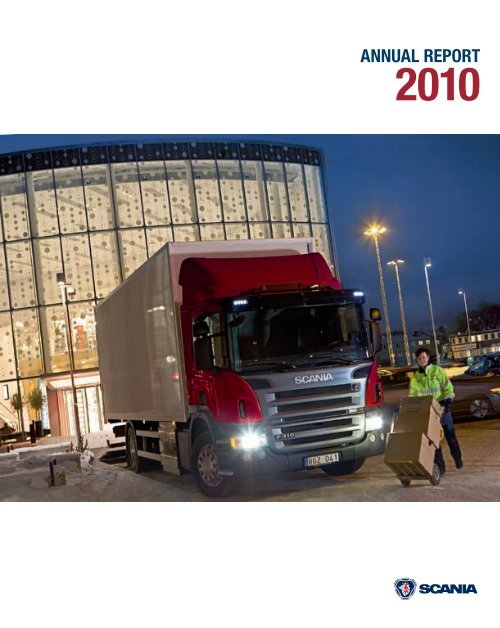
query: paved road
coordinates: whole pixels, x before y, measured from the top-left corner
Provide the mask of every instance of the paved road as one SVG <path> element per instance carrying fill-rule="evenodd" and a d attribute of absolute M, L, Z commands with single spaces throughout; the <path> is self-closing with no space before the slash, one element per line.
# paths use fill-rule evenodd
<path fill-rule="evenodd" d="M 464 467 L 459 471 L 455 469 L 445 444 L 444 449 L 448 470 L 438 487 L 434 487 L 423 481 L 415 482 L 408 488 L 402 487 L 396 477 L 385 465 L 381 456 L 368 459 L 362 469 L 350 476 L 333 479 L 320 470 L 316 470 L 285 474 L 247 481 L 236 495 L 228 499 L 232 501 L 281 501 L 286 502 L 319 501 L 372 501 L 431 502 L 468 501 L 500 501 L 500 419 L 479 421 L 460 423 L 456 428 L 463 449 Z M 154 471 L 132 478 L 138 489 L 133 500 L 168 501 L 208 501 L 198 491 L 189 475 L 178 478 L 159 471 Z M 125 484 L 131 472 L 114 464 L 118 483 L 122 477 Z M 115 492 L 111 499 L 130 499 L 124 494 L 116 493 L 117 486 L 114 482 Z M 102 494 L 96 498 L 106 500 L 106 496 Z M 139 488 L 141 484 L 144 488 L 142 495 Z"/>

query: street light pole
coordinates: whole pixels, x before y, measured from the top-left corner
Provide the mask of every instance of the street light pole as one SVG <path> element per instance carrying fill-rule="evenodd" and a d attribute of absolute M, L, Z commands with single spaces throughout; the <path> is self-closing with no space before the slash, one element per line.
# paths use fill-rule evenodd
<path fill-rule="evenodd" d="M 407 333 L 406 323 L 404 310 L 403 301 L 398 269 L 399 265 L 404 263 L 404 260 L 398 259 L 389 261 L 388 264 L 393 266 L 395 270 L 396 278 L 399 300 L 400 309 L 403 331 L 403 338 L 405 350 L 407 365 L 410 366 L 411 364 L 411 357 Z"/>
<path fill-rule="evenodd" d="M 431 258 L 424 258 L 424 269 L 425 273 L 428 296 L 430 311 L 432 327 L 433 333 L 437 364 L 441 363 L 440 362 L 435 327 L 430 288 L 428 274 L 428 268 L 432 267 Z"/>
<path fill-rule="evenodd" d="M 386 333 L 390 364 L 391 366 L 395 366 L 395 358 L 393 348 L 388 311 L 382 267 L 381 263 L 379 245 L 378 240 L 378 236 L 382 234 L 386 231 L 386 228 L 375 225 L 363 233 L 374 238 L 379 276 L 382 299 L 385 321 Z"/>
<path fill-rule="evenodd" d="M 467 302 L 466 298 L 466 294 L 464 290 L 460 290 L 459 289 L 458 294 L 463 296 L 465 311 L 466 315 L 467 329 L 468 340 L 467 347 L 467 353 L 468 357 L 471 357 L 472 350 L 471 349 L 471 339 L 470 322 L 468 312 Z"/>
<path fill-rule="evenodd" d="M 66 337 L 66 341 L 69 357 L 69 366 L 72 392 L 76 433 L 78 445 L 78 449 L 81 449 L 83 444 L 79 417 L 78 402 L 74 376 L 74 358 L 73 343 L 71 335 L 69 309 L 67 296 L 69 291 L 75 291 L 71 285 L 66 284 L 64 272 L 56 274 L 57 283 L 60 288 L 65 317 Z"/>

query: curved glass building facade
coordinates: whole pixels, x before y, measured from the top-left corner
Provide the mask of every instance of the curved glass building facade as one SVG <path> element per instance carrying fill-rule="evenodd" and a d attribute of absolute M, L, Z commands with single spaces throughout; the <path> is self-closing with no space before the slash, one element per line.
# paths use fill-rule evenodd
<path fill-rule="evenodd" d="M 10 401 L 16 392 L 26 399 L 30 390 L 39 386 L 48 399 L 42 415 L 43 426 L 57 436 L 74 433 L 65 309 L 56 275 L 62 271 L 75 292 L 67 298 L 82 433 L 102 429 L 94 312 L 95 305 L 168 241 L 312 237 L 316 248 L 333 264 L 322 172 L 321 155 L 317 150 L 302 147 L 248 143 L 180 143 L 116 144 L 0 155 L 0 383 L 4 392 L 0 402 L 0 416 L 16 418 Z M 25 428 L 34 415 L 26 405 L 23 410 Z"/>

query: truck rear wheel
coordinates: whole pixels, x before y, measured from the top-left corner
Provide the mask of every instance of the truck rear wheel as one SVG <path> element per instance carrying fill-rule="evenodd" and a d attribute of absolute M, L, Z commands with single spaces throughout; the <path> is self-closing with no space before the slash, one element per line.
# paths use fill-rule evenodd
<path fill-rule="evenodd" d="M 326 465 L 320 467 L 323 471 L 329 475 L 334 476 L 339 476 L 348 475 L 353 473 L 360 469 L 363 465 L 366 459 L 361 457 L 360 459 Z"/>
<path fill-rule="evenodd" d="M 130 469 L 136 473 L 139 473 L 143 471 L 147 468 L 147 460 L 139 456 L 137 437 L 134 427 L 128 423 L 126 430 L 126 454 L 127 464 Z"/>
<path fill-rule="evenodd" d="M 229 495 L 235 486 L 235 482 L 234 477 L 224 476 L 220 474 L 220 458 L 218 454 L 216 446 L 208 432 L 205 432 L 196 438 L 193 446 L 192 455 L 192 467 L 195 479 L 198 487 L 202 493 L 210 497 L 221 497 Z"/>

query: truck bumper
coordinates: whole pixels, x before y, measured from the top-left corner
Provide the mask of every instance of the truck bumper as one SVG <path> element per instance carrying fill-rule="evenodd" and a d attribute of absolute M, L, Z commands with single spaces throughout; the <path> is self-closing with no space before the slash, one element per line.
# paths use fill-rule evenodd
<path fill-rule="evenodd" d="M 385 451 L 386 439 L 386 434 L 382 431 L 367 432 L 364 439 L 358 443 L 335 448 L 329 447 L 323 449 L 307 450 L 291 452 L 275 452 L 268 447 L 252 450 L 232 450 L 229 446 L 221 448 L 222 460 L 225 467 L 239 474 L 263 474 L 280 472 L 304 470 L 306 457 L 332 453 L 340 453 L 339 462 L 346 462 L 381 454 Z"/>

